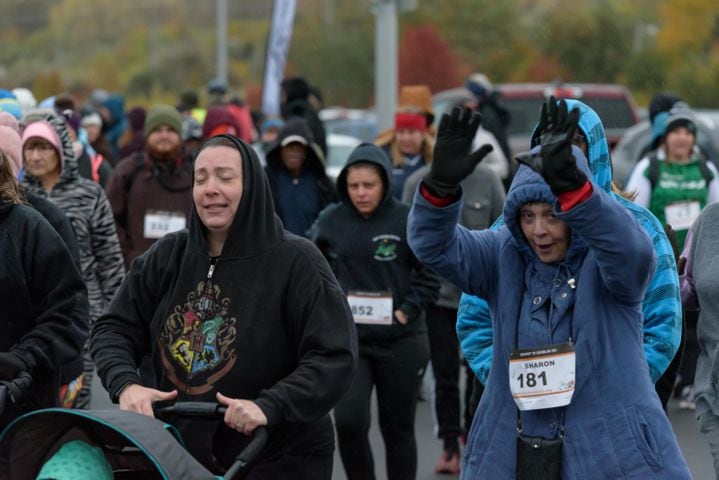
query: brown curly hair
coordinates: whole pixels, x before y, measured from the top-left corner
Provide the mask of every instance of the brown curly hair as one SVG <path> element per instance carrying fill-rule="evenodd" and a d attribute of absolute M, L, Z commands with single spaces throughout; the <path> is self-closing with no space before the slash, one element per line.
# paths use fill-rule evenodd
<path fill-rule="evenodd" d="M 0 149 L 0 200 L 15 204 L 19 204 L 23 203 L 18 183 L 11 166 L 8 157 Z"/>

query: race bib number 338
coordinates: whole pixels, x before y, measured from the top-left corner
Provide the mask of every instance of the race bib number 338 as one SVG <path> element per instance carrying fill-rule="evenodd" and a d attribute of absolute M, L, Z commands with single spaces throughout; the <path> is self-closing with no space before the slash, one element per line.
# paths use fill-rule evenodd
<path fill-rule="evenodd" d="M 148 210 L 145 215 L 144 220 L 143 237 L 150 239 L 158 239 L 169 233 L 184 229 L 186 226 L 186 219 L 184 214 L 180 212 L 159 211 L 155 210 Z"/>
<path fill-rule="evenodd" d="M 391 325 L 393 318 L 393 298 L 391 292 L 367 292 L 351 291 L 347 293 L 347 298 L 355 323 L 362 324 Z"/>
<path fill-rule="evenodd" d="M 571 402 L 575 386 L 575 371 L 576 357 L 573 345 L 568 343 L 534 348 L 516 350 L 510 355 L 509 376 L 511 392 L 519 411 L 559 407 L 567 405 Z"/>

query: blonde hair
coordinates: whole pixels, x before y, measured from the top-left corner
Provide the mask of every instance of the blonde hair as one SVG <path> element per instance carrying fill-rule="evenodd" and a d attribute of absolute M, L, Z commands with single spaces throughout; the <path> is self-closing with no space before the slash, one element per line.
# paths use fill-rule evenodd
<path fill-rule="evenodd" d="M 17 204 L 23 203 L 19 185 L 15 176 L 9 159 L 5 153 L 0 149 L 0 199 L 10 203 Z"/>
<path fill-rule="evenodd" d="M 634 201 L 638 194 L 637 190 L 632 192 L 627 192 L 621 189 L 612 181 L 611 184 L 611 191 L 630 201 Z"/>
<path fill-rule="evenodd" d="M 379 133 L 374 143 L 381 148 L 389 145 L 389 154 L 393 167 L 398 168 L 404 166 L 404 157 L 400 151 L 395 136 L 395 128 Z M 433 128 L 429 128 L 424 134 L 424 138 L 420 152 L 427 164 L 431 163 L 433 159 L 434 139 L 434 132 Z M 425 112 L 415 107 L 405 107 L 397 109 L 397 113 L 418 113 L 424 115 Z"/>

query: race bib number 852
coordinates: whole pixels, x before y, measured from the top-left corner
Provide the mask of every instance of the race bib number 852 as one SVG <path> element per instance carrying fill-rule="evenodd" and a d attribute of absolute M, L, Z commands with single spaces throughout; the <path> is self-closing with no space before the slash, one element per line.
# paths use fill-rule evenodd
<path fill-rule="evenodd" d="M 347 297 L 348 301 L 355 323 L 362 324 L 391 325 L 393 317 L 393 300 L 391 292 L 367 292 L 349 291 Z"/>

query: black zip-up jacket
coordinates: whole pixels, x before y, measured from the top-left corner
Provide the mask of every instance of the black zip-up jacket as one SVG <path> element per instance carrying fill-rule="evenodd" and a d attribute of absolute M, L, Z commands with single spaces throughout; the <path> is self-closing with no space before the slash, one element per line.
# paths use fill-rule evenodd
<path fill-rule="evenodd" d="M 243 194 L 220 257 L 210 258 L 202 224 L 193 207 L 188 229 L 164 236 L 135 261 L 109 308 L 97 321 L 91 332 L 91 352 L 103 383 L 115 401 L 122 388 L 129 383 L 142 384 L 136 370 L 143 355 L 151 352 L 155 374 L 155 387 L 163 391 L 179 390 L 178 400 L 215 401 L 216 391 L 233 398 L 254 400 L 268 419 L 269 443 L 258 461 L 283 455 L 325 455 L 333 452 L 334 434 L 328 413 L 350 384 L 357 362 L 357 341 L 348 304 L 328 264 L 313 243 L 284 231 L 274 209 L 269 185 L 253 148 L 229 135 L 243 157 Z M 245 446 L 248 439 L 218 421 L 209 422 L 167 419 L 179 429 L 190 452 L 207 467 L 213 469 L 213 452 L 224 466 Z"/>
<path fill-rule="evenodd" d="M 389 158 L 379 147 L 365 142 L 353 151 L 337 180 L 338 195 L 341 201 L 326 208 L 310 230 L 309 235 L 326 257 L 346 293 L 353 290 L 374 292 L 391 291 L 393 298 L 393 310 L 401 309 L 408 317 L 408 325 L 402 325 L 394 317 L 392 325 L 377 325 L 357 324 L 359 340 L 378 340 L 392 338 L 426 331 L 425 308 L 438 298 L 439 278 L 419 262 L 410 249 L 406 240 L 406 224 L 410 206 L 393 199 L 391 186 L 392 178 Z M 382 173 L 384 193 L 382 201 L 376 210 L 366 218 L 356 210 L 349 197 L 347 189 L 347 173 L 349 167 L 360 162 L 370 163 L 379 167 Z"/>
<path fill-rule="evenodd" d="M 22 413 L 35 409 L 56 406 L 58 399 L 60 366 L 80 357 L 87 335 L 87 320 L 89 313 L 87 292 L 81 276 L 64 242 L 49 223 L 31 207 L 0 202 L 0 249 L 3 259 L 0 265 L 0 303 L 2 310 L 0 317 L 0 352 L 8 352 L 24 363 L 24 368 L 33 378 L 27 402 L 21 405 L 9 405 L 3 415 L 0 411 L 0 428 L 7 425 L 8 421 Z M 0 375 L 2 381 L 13 380 Z"/>

